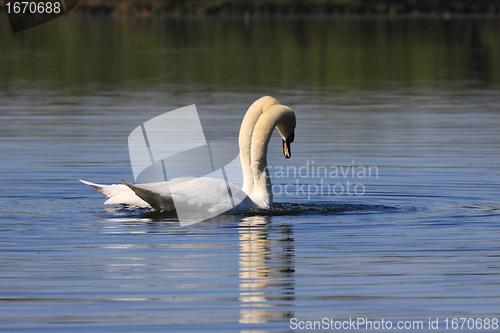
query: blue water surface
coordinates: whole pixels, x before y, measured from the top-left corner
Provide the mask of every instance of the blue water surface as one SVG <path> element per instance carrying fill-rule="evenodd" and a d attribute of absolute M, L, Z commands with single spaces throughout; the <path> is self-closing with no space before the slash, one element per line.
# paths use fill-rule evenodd
<path fill-rule="evenodd" d="M 500 237 L 499 193 L 500 185 L 500 96 L 494 83 L 446 77 L 441 81 L 420 81 L 409 76 L 406 81 L 381 81 L 377 87 L 370 72 L 350 86 L 326 86 L 307 83 L 301 89 L 271 78 L 268 86 L 242 82 L 214 83 L 210 73 L 203 74 L 209 83 L 178 82 L 161 84 L 144 80 L 119 81 L 128 73 L 107 73 L 103 80 L 95 70 L 85 76 L 86 63 L 82 63 L 82 84 L 59 85 L 54 82 L 65 82 L 62 72 L 44 80 L 44 72 L 8 74 L 0 91 L 0 331 L 12 332 L 292 332 L 293 323 L 324 320 L 383 320 L 393 323 L 422 322 L 424 331 L 429 330 L 429 321 L 438 319 L 438 331 L 445 331 L 452 318 L 499 319 Z M 275 133 L 269 147 L 269 165 L 287 174 L 272 174 L 277 204 L 271 209 L 224 215 L 182 228 L 174 217 L 131 208 L 103 205 L 105 197 L 77 179 L 109 184 L 133 179 L 126 138 L 134 128 L 159 114 L 195 103 L 203 117 L 207 137 L 236 142 L 239 125 L 246 109 L 255 99 L 269 93 L 296 111 L 298 123 L 290 161 L 281 155 L 281 139 Z M 10 43 L 11 49 L 0 53 L 6 59 L 26 58 L 18 48 L 26 34 Z M 37 58 L 57 51 L 31 41 L 27 46 Z M 469 331 L 486 331 L 475 324 Z M 252 77 L 250 64 L 242 67 Z M 80 37 L 93 33 L 82 28 Z M 229 56 L 222 61 L 239 62 Z M 148 51 L 163 54 L 154 48 Z"/>

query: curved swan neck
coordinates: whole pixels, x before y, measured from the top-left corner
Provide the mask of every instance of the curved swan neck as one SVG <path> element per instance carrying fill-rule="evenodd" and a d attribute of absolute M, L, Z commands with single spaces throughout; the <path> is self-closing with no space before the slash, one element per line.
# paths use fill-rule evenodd
<path fill-rule="evenodd" d="M 243 174 L 243 191 L 248 195 L 252 192 L 253 186 L 253 177 L 251 163 L 251 145 L 252 137 L 256 123 L 262 114 L 271 106 L 280 104 L 280 102 L 274 98 L 269 96 L 263 96 L 252 104 L 247 111 L 242 121 L 242 122 L 239 134 L 239 139 L 240 157 Z"/>
<path fill-rule="evenodd" d="M 279 131 L 281 125 L 286 124 L 292 128 L 295 126 L 295 116 L 292 110 L 286 106 L 282 105 L 274 105 L 266 110 L 259 118 L 256 123 L 252 134 L 251 147 L 251 152 L 250 156 L 253 179 L 253 187 L 251 193 L 251 198 L 258 204 L 263 207 L 272 205 L 273 201 L 273 197 L 267 164 L 267 155 L 268 145 L 274 128 L 277 127 Z"/>

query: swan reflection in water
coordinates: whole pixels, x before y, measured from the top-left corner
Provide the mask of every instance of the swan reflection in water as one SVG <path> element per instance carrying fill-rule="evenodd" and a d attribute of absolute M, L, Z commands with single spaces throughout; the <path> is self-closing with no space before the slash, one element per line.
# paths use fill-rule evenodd
<path fill-rule="evenodd" d="M 284 224 L 277 226 L 270 226 L 269 217 L 261 216 L 251 216 L 243 219 L 238 226 L 240 246 L 239 262 L 240 292 L 240 323 L 261 323 L 281 321 L 285 318 L 292 318 L 294 313 L 289 310 L 294 300 L 294 242 L 291 224 Z"/>

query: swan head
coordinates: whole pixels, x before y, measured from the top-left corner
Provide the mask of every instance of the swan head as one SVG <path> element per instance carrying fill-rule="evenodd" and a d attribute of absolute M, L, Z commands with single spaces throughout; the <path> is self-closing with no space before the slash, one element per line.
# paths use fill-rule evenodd
<path fill-rule="evenodd" d="M 289 108 L 287 107 L 288 111 L 282 122 L 278 123 L 276 127 L 282 139 L 283 145 L 283 153 L 286 159 L 291 158 L 291 144 L 294 140 L 295 135 L 294 131 L 296 126 L 296 120 L 294 112 Z"/>

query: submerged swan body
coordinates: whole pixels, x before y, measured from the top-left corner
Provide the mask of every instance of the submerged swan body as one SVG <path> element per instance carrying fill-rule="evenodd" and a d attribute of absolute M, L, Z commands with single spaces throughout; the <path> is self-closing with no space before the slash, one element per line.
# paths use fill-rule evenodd
<path fill-rule="evenodd" d="M 289 107 L 282 105 L 274 97 L 264 96 L 253 103 L 246 113 L 240 129 L 239 138 L 240 157 L 243 174 L 243 184 L 242 188 L 221 179 L 205 177 L 196 178 L 192 177 L 181 177 L 165 182 L 142 184 L 132 184 L 122 180 L 123 184 L 102 185 L 80 180 L 86 184 L 92 186 L 108 198 L 105 204 L 119 204 L 138 207 L 150 207 L 157 211 L 175 211 L 174 200 L 178 210 L 180 204 L 185 209 L 200 211 L 207 211 L 214 214 L 219 214 L 229 210 L 240 212 L 252 207 L 269 208 L 273 203 L 272 189 L 267 166 L 267 149 L 273 130 L 277 129 L 283 141 L 283 152 L 286 159 L 291 156 L 290 146 L 294 139 L 294 131 L 296 123 L 295 114 Z M 227 195 L 228 189 L 231 193 L 231 199 Z"/>

